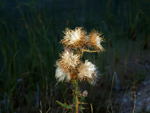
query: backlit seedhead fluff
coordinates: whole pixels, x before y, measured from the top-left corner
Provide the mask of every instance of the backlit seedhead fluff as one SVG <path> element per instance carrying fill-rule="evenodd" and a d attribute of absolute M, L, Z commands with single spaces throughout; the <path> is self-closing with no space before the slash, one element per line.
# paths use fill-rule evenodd
<path fill-rule="evenodd" d="M 65 49 L 64 52 L 60 56 L 61 58 L 60 59 L 56 61 L 56 67 L 57 67 L 56 71 L 55 76 L 58 81 L 69 81 L 73 79 L 77 79 L 81 81 L 85 81 L 86 80 L 90 83 L 94 85 L 95 84 L 97 79 L 97 75 L 96 66 L 87 60 L 83 64 L 81 60 L 80 62 L 80 57 L 82 57 L 83 53 L 86 52 L 100 52 L 104 50 L 104 49 L 101 44 L 104 40 L 101 33 L 99 33 L 95 30 L 88 34 L 84 31 L 82 27 L 77 27 L 73 30 L 72 30 L 68 28 L 65 29 L 63 38 L 61 41 Z M 92 48 L 95 50 L 90 50 L 88 49 Z"/>
<path fill-rule="evenodd" d="M 73 30 L 72 30 L 68 28 L 66 28 L 64 32 L 64 36 L 62 40 L 61 41 L 62 44 L 67 47 L 75 49 L 78 48 L 84 48 L 88 43 L 88 42 L 85 37 L 86 33 L 83 29 L 82 27 L 78 27 L 76 28 Z"/>
<path fill-rule="evenodd" d="M 71 51 L 65 50 L 65 53 L 64 51 L 62 55 L 61 56 L 61 60 L 60 58 L 57 62 L 56 60 L 56 64 L 57 70 L 56 68 L 56 73 L 55 77 L 58 79 L 63 81 L 65 77 L 66 79 L 67 77 L 67 81 L 68 81 L 70 80 L 71 76 L 73 73 L 74 71 L 75 73 L 76 67 L 80 62 L 79 57 L 79 55 L 75 54 L 74 56 L 73 51 L 69 50 Z M 68 77 L 69 75 L 70 77 Z"/>
<path fill-rule="evenodd" d="M 86 59 L 85 63 L 83 63 L 79 66 L 78 70 L 79 74 L 78 75 L 78 79 L 81 81 L 87 80 L 89 83 L 94 84 L 95 84 L 95 81 L 97 77 L 96 68 L 96 66 L 87 60 Z"/>
<path fill-rule="evenodd" d="M 102 43 L 104 41 L 103 37 L 100 36 L 103 34 L 96 32 L 98 31 L 93 30 L 89 35 L 89 41 L 92 47 L 93 45 L 94 49 L 99 49 L 101 51 L 105 50 L 104 49 L 101 44 L 101 41 Z"/>
<path fill-rule="evenodd" d="M 68 82 L 69 81 L 71 80 L 71 77 L 69 72 L 68 72 L 64 69 L 58 65 L 56 63 L 57 66 L 55 74 L 55 76 L 58 81 L 62 81 L 63 83 L 64 80 Z"/>

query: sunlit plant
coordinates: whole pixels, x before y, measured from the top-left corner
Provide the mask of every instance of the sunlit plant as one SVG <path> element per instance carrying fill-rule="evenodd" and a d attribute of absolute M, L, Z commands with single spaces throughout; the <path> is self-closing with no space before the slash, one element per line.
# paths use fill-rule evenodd
<path fill-rule="evenodd" d="M 55 76 L 59 83 L 60 82 L 70 82 L 72 83 L 74 87 L 73 92 L 73 103 L 70 105 L 65 104 L 58 101 L 56 102 L 59 104 L 63 107 L 71 110 L 75 113 L 78 113 L 79 111 L 83 112 L 84 107 L 82 106 L 84 103 L 84 99 L 88 94 L 88 92 L 86 90 L 83 92 L 80 91 L 78 87 L 78 83 L 81 82 L 88 81 L 90 84 L 95 85 L 97 80 L 98 74 L 97 68 L 94 64 L 87 60 L 83 61 L 85 62 L 81 61 L 81 60 L 83 56 L 84 52 L 99 52 L 104 51 L 104 49 L 101 44 L 104 40 L 101 33 L 97 32 L 96 30 L 92 30 L 91 33 L 87 34 L 85 30 L 81 27 L 77 27 L 73 30 L 72 30 L 68 28 L 65 29 L 63 38 L 61 41 L 64 47 L 64 52 L 59 56 L 61 57 L 60 59 L 56 61 L 56 69 Z"/>

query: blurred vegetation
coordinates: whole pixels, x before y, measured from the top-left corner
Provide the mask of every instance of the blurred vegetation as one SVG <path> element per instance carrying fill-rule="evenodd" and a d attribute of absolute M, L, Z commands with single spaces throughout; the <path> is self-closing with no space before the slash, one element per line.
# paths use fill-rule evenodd
<path fill-rule="evenodd" d="M 41 1 L 37 0 L 29 0 L 19 1 L 21 0 L 8 1 L 2 0 L 0 3 L 0 74 L 0 113 L 7 112 L 32 112 L 34 106 L 38 112 L 40 108 L 42 112 L 66 112 L 56 106 L 56 99 L 68 102 L 66 98 L 68 90 L 63 83 L 59 83 L 55 88 L 56 80 L 54 79 L 55 73 L 55 62 L 59 57 L 62 50 L 62 46 L 59 42 L 63 35 L 62 31 L 64 31 L 66 27 L 73 29 L 76 27 L 81 26 L 85 28 L 88 32 L 93 29 L 95 29 L 103 33 L 106 39 L 106 43 L 102 43 L 106 51 L 100 54 L 94 53 L 89 56 L 88 53 L 85 57 L 94 61 L 99 68 L 102 78 L 112 79 L 106 70 L 108 65 L 115 66 L 110 72 L 114 72 L 117 68 L 120 57 L 124 56 L 125 61 L 128 61 L 129 54 L 133 52 L 135 48 L 133 48 L 129 41 L 132 40 L 139 40 L 138 47 L 140 46 L 141 62 L 142 60 L 143 50 L 147 50 L 149 46 L 148 42 L 150 35 L 149 33 L 150 29 L 150 0 L 134 0 L 122 1 L 116 0 L 90 1 L 85 1 L 53 0 L 50 1 L 46 0 Z M 102 101 L 98 103 L 99 108 L 95 104 L 91 92 L 90 99 L 86 102 L 93 103 L 94 112 L 102 111 L 107 109 L 107 106 L 104 106 L 106 98 L 105 96 Z M 139 73 L 135 79 L 143 79 L 145 76 L 145 72 L 143 73 Z M 89 92 L 93 90 L 92 86 Z"/>

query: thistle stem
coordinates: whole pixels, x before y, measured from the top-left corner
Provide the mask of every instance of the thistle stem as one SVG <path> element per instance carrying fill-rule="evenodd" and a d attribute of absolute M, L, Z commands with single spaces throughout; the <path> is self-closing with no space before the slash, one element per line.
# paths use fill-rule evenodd
<path fill-rule="evenodd" d="M 94 52 L 100 52 L 100 50 L 94 51 L 95 50 L 90 50 L 80 49 L 82 50 L 82 54 L 84 52 L 91 52 L 89 53 Z"/>
<path fill-rule="evenodd" d="M 75 113 L 78 113 L 79 107 L 78 92 L 77 94 L 78 90 L 78 80 L 76 78 L 75 83 Z"/>

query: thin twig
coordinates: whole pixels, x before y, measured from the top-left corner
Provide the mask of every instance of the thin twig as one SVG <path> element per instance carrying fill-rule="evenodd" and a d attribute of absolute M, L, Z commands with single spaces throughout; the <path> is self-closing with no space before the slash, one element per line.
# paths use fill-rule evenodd
<path fill-rule="evenodd" d="M 120 113 L 121 111 L 122 106 L 123 102 L 124 99 L 127 92 L 127 90 L 129 86 L 130 85 L 128 85 L 125 92 L 121 105 L 119 112 Z"/>
<path fill-rule="evenodd" d="M 100 52 L 100 49 L 99 51 L 95 51 L 89 50 L 81 49 L 82 53 L 85 52 Z"/>
<path fill-rule="evenodd" d="M 109 104 L 112 92 L 114 80 L 114 74 L 113 77 L 111 90 L 109 97 L 108 104 Z M 106 111 L 108 112 L 108 106 Z"/>
<path fill-rule="evenodd" d="M 91 103 L 91 113 L 93 113 L 93 108 Z"/>
<path fill-rule="evenodd" d="M 134 113 L 135 109 L 136 101 L 136 92 L 134 90 L 133 94 L 134 92 L 134 101 L 133 112 L 131 113 Z"/>
<path fill-rule="evenodd" d="M 59 80 L 55 85 L 54 87 L 61 81 Z"/>

